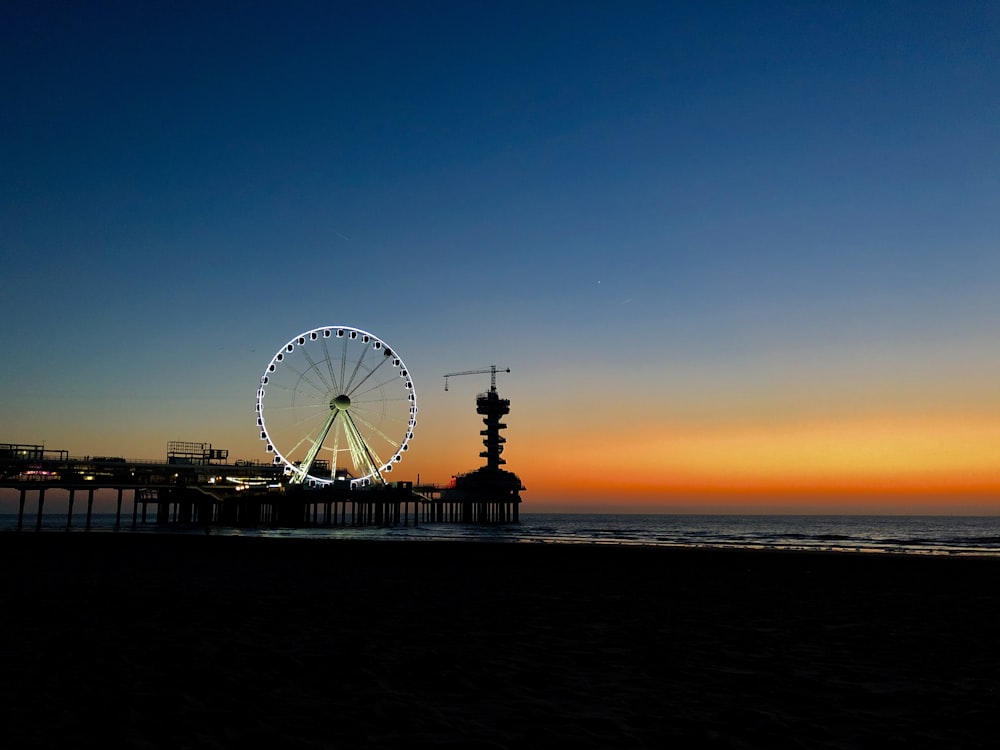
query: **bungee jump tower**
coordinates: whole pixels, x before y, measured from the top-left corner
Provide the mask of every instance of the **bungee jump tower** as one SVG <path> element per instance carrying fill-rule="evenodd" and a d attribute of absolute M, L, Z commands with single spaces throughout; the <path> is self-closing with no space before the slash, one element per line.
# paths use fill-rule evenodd
<path fill-rule="evenodd" d="M 508 427 L 502 420 L 510 411 L 510 400 L 501 397 L 496 388 L 497 371 L 510 372 L 509 368 L 501 369 L 494 365 L 486 369 L 464 371 L 445 374 L 445 390 L 448 390 L 448 378 L 465 375 L 491 374 L 490 390 L 476 397 L 477 413 L 483 416 L 484 429 L 480 431 L 485 449 L 479 455 L 487 460 L 485 465 L 473 471 L 455 476 L 454 485 L 442 491 L 439 500 L 432 502 L 429 508 L 432 517 L 427 521 L 454 521 L 468 523 L 518 523 L 519 519 L 520 492 L 525 490 L 520 478 L 514 473 L 502 468 L 506 463 L 502 456 L 506 439 L 500 433 Z"/>

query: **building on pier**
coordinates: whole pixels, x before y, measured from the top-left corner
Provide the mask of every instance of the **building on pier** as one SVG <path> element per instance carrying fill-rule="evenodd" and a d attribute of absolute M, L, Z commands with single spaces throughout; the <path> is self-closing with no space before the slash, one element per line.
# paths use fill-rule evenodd
<path fill-rule="evenodd" d="M 431 499 L 425 509 L 427 521 L 492 524 L 497 523 L 515 523 L 519 521 L 520 492 L 526 490 L 517 474 L 502 468 L 507 462 L 501 457 L 507 440 L 500 434 L 508 427 L 502 420 L 510 411 L 510 400 L 501 397 L 496 388 L 495 379 L 497 369 L 494 365 L 490 370 L 492 377 L 490 390 L 477 396 L 477 413 L 483 417 L 484 429 L 480 431 L 485 449 L 478 454 L 487 461 L 485 465 L 473 471 L 456 475 L 453 484 Z M 451 376 L 470 373 L 452 373 Z"/>

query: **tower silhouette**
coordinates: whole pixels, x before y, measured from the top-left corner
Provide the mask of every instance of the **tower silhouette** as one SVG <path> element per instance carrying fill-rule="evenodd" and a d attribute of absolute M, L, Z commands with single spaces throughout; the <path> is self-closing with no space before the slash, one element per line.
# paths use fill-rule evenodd
<path fill-rule="evenodd" d="M 506 439 L 499 433 L 508 426 L 500 420 L 510 412 L 510 399 L 501 399 L 494 386 L 489 392 L 483 393 L 477 397 L 477 413 L 484 416 L 483 421 L 486 429 L 480 431 L 485 449 L 479 455 L 487 460 L 486 467 L 491 470 L 496 470 L 507 462 L 501 457 Z"/>
<path fill-rule="evenodd" d="M 436 520 L 441 520 L 445 514 L 456 515 L 462 522 L 483 523 L 517 523 L 519 519 L 520 492 L 525 490 L 519 476 L 501 467 L 507 463 L 502 457 L 506 441 L 501 432 L 508 427 L 502 420 L 510 411 L 510 400 L 499 396 L 496 386 L 497 365 L 489 368 L 445 374 L 445 390 L 448 390 L 449 378 L 466 375 L 491 374 L 490 390 L 479 394 L 476 399 L 477 413 L 483 417 L 484 428 L 480 431 L 485 449 L 478 454 L 486 460 L 486 465 L 467 473 L 455 475 L 453 485 L 441 492 L 441 501 L 435 506 Z M 501 370 L 509 373 L 510 369 Z"/>

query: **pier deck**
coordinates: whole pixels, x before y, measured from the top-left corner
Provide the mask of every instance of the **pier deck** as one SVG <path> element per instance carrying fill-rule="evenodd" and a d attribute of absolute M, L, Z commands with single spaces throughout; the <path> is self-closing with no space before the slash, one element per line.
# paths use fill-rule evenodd
<path fill-rule="evenodd" d="M 515 494 L 472 496 L 434 485 L 413 486 L 409 481 L 355 489 L 337 483 L 321 488 L 285 487 L 281 468 L 249 462 L 223 463 L 180 463 L 160 461 L 128 461 L 117 458 L 73 458 L 60 451 L 53 456 L 0 457 L 0 487 L 18 492 L 17 529 L 22 530 L 34 520 L 34 529 L 42 529 L 46 501 L 56 497 L 67 500 L 66 527 L 73 527 L 80 497 L 86 498 L 84 528 L 91 529 L 96 492 L 114 492 L 115 528 L 121 528 L 127 500 L 131 500 L 131 526 L 142 524 L 247 527 L 286 527 L 383 526 L 440 523 L 494 524 L 517 523 L 520 498 Z"/>

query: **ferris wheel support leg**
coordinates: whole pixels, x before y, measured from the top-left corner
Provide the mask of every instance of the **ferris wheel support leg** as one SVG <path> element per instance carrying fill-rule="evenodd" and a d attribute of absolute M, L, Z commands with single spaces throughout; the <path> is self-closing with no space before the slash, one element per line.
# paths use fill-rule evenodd
<path fill-rule="evenodd" d="M 348 414 L 344 424 L 350 447 L 357 463 L 363 464 L 367 468 L 367 473 L 384 485 L 385 481 L 379 468 L 380 462 L 369 447 L 351 417 Z"/>
<path fill-rule="evenodd" d="M 311 467 L 339 412 L 338 410 L 332 410 L 323 427 L 320 432 L 318 437 L 310 448 L 305 458 L 296 470 L 290 483 L 293 484 L 301 484 L 309 473 Z"/>

